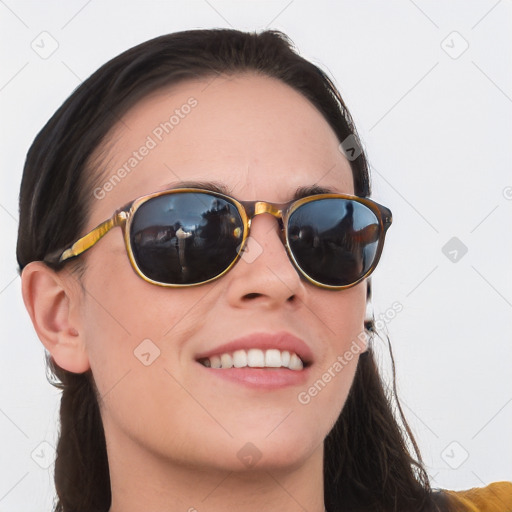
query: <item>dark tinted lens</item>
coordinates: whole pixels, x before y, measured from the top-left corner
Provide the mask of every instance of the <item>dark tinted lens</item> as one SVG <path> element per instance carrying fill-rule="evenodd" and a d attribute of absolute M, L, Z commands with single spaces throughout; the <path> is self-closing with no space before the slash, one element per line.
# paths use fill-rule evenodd
<path fill-rule="evenodd" d="M 329 198 L 303 204 L 291 214 L 288 225 L 289 233 L 289 246 L 297 262 L 307 275 L 320 283 L 335 286 L 352 284 L 368 271 L 375 259 L 379 237 L 379 222 L 375 214 L 365 205 L 352 200 Z"/>
<path fill-rule="evenodd" d="M 151 199 L 139 207 L 131 223 L 130 239 L 135 260 L 142 273 L 153 280 L 170 284 L 193 284 L 208 280 L 220 274 L 230 265 L 237 255 L 237 249 L 243 237 L 243 222 L 235 205 L 221 198 L 208 194 L 187 192 L 159 196 Z"/>

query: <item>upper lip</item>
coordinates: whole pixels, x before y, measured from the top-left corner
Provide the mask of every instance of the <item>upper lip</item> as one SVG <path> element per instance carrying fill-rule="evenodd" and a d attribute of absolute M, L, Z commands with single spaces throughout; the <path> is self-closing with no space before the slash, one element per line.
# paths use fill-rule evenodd
<path fill-rule="evenodd" d="M 225 353 L 232 353 L 237 350 L 248 350 L 254 348 L 263 350 L 272 349 L 277 349 L 281 351 L 287 351 L 296 353 L 306 366 L 313 362 L 313 354 L 309 346 L 301 339 L 285 331 L 275 333 L 255 332 L 228 342 L 207 351 L 197 354 L 196 360 L 207 358 L 215 355 L 219 356 Z"/>

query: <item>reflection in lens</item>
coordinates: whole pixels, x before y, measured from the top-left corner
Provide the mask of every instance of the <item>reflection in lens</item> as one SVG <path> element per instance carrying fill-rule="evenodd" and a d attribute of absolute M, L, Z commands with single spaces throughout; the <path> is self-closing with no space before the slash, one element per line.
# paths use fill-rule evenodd
<path fill-rule="evenodd" d="M 306 203 L 297 208 L 290 216 L 288 224 L 288 236 L 290 249 L 295 259 L 304 272 L 313 279 L 323 284 L 334 286 L 342 286 L 354 283 L 369 270 L 375 260 L 379 237 L 379 222 L 375 214 L 366 206 L 356 201 L 336 198 L 327 198 Z"/>
<path fill-rule="evenodd" d="M 152 280 L 172 284 L 193 284 L 208 280 L 222 273 L 234 260 L 243 236 L 243 222 L 235 205 L 217 196 L 201 193 L 184 192 L 159 196 L 151 199 L 139 207 L 131 223 L 130 237 L 134 258 L 141 272 Z"/>

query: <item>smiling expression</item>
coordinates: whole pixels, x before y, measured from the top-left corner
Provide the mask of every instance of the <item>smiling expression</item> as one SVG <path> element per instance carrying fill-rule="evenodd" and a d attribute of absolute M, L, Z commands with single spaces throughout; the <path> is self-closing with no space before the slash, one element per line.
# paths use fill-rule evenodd
<path fill-rule="evenodd" d="M 82 256 L 87 265 L 82 279 L 86 291 L 80 311 L 89 361 L 101 399 L 100 404 L 108 446 L 119 447 L 128 443 L 174 462 L 238 470 L 244 469 L 236 453 L 249 441 L 261 451 L 261 467 L 295 464 L 313 455 L 340 414 L 354 377 L 358 356 L 349 361 L 306 406 L 296 399 L 345 353 L 363 330 L 366 293 L 365 282 L 343 291 L 324 290 L 304 280 L 293 266 L 282 243 L 276 219 L 267 213 L 253 218 L 250 237 L 259 254 L 254 258 L 241 258 L 232 269 L 217 281 L 185 289 L 160 288 L 141 279 L 129 264 L 120 230 L 115 230 Z M 272 78 L 249 74 L 205 80 L 187 81 L 145 98 L 133 107 L 109 136 L 96 161 L 103 164 L 95 171 L 96 195 L 91 194 L 91 209 L 86 232 L 111 216 L 113 211 L 137 197 L 190 182 L 216 182 L 238 200 L 290 201 L 300 187 L 324 187 L 339 193 L 354 194 L 351 165 L 338 149 L 339 141 L 322 114 L 300 93 Z M 193 108 L 184 109 L 192 97 L 198 102 Z M 110 180 L 116 170 L 121 179 Z"/>

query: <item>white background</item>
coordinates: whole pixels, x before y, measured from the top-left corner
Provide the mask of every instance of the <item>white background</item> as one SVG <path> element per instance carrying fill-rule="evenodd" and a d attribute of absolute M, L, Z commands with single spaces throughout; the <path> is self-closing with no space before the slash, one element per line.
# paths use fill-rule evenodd
<path fill-rule="evenodd" d="M 0 363 L 0 511 L 50 511 L 53 492 L 52 448 L 55 444 L 59 396 L 46 380 L 42 346 L 34 333 L 22 303 L 15 259 L 18 192 L 25 155 L 35 135 L 67 96 L 100 65 L 131 46 L 158 35 L 191 28 L 232 27 L 245 30 L 281 29 L 292 38 L 302 55 L 324 68 L 336 82 L 354 117 L 373 167 L 374 198 L 393 209 L 394 219 L 381 263 L 373 278 L 376 317 L 398 300 L 404 308 L 387 326 L 395 356 L 399 398 L 422 451 L 434 487 L 458 489 L 484 485 L 497 480 L 512 480 L 512 270 L 512 174 L 511 170 L 512 136 L 512 6 L 510 1 L 368 1 L 364 2 L 291 0 L 242 2 L 218 0 L 180 2 L 70 1 L 31 2 L 8 0 L 0 2 L 1 34 L 0 100 L 1 110 L 0 263 L 1 352 Z M 58 44 L 57 50 L 45 60 L 30 47 L 46 30 Z M 469 249 L 464 256 L 459 248 L 454 263 L 441 249 L 454 236 Z M 376 342 L 384 375 L 389 375 L 390 361 L 384 342 Z"/>

